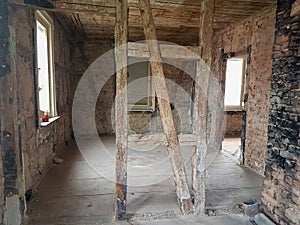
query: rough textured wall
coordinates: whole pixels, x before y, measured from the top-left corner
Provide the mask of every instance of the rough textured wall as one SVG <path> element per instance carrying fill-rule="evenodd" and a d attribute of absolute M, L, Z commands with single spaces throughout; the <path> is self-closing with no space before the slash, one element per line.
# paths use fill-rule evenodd
<path fill-rule="evenodd" d="M 28 9 L 17 9 L 11 8 L 9 14 L 9 21 L 10 28 L 17 38 L 16 45 L 16 72 L 20 86 L 15 87 L 18 93 L 19 107 L 18 109 L 20 121 L 21 148 L 23 153 L 24 161 L 25 179 L 26 189 L 31 188 L 44 175 L 51 164 L 53 157 L 53 153 L 59 153 L 71 138 L 71 104 L 72 98 L 71 91 L 70 46 L 65 34 L 57 20 L 54 17 L 54 54 L 57 107 L 58 114 L 61 118 L 46 127 L 38 128 L 36 123 L 35 92 L 34 84 L 33 51 L 34 48 L 32 30 L 35 27 L 34 12 Z"/>
<path fill-rule="evenodd" d="M 0 63 L 1 65 L 5 65 L 5 67 L 2 66 L 0 70 L 0 83 L 1 81 L 1 77 L 6 76 L 9 71 L 8 62 L 8 47 L 9 49 L 8 41 L 9 37 L 8 26 L 8 12 L 7 5 L 6 1 L 1 1 L 0 4 L 0 53 L 1 51 L 0 58 Z M 2 153 L 3 152 L 2 145 L 2 125 L 1 127 L 2 117 L 0 113 L 0 154 L 0 206 L 0 224 L 2 224 L 3 213 L 4 205 L 4 182 L 3 184 L 4 178 L 3 174 Z M 2 102 L 2 93 L 0 88 L 0 102 Z M 2 69 L 5 68 L 5 70 Z"/>
<path fill-rule="evenodd" d="M 170 101 L 172 105 L 172 111 L 175 125 L 177 132 L 186 133 L 192 132 L 191 121 L 191 102 L 189 98 L 192 96 L 193 78 L 191 77 L 181 70 L 171 65 L 164 64 L 164 70 Z M 163 132 L 163 129 L 157 103 L 156 102 L 156 107 L 154 112 L 133 112 L 129 113 L 129 125 L 131 132 L 136 133 Z M 186 67 L 190 67 L 195 68 L 195 63 L 193 62 L 182 61 L 178 60 L 175 65 L 182 68 Z"/>
<path fill-rule="evenodd" d="M 272 85 L 270 102 L 271 104 L 268 137 L 268 147 L 266 159 L 266 167 L 264 187 L 262 201 L 263 212 L 278 224 L 295 225 L 300 223 L 300 137 L 299 133 L 300 129 L 300 67 L 299 63 L 300 29 L 300 16 L 291 17 L 290 14 L 293 0 L 279 0 L 278 3 L 276 29 L 277 29 L 273 54 L 273 66 Z"/>
<path fill-rule="evenodd" d="M 186 98 L 182 98 L 179 93 L 179 85 L 190 97 L 191 95 L 193 82 L 191 77 L 190 77 L 182 71 L 170 65 L 164 65 L 164 70 L 167 78 L 177 85 L 168 84 L 169 93 L 171 100 L 174 104 L 175 108 L 173 111 L 173 115 L 175 119 L 175 124 L 178 131 L 181 131 L 186 133 L 191 132 L 190 117 L 190 103 Z M 113 75 L 107 82 L 101 91 L 99 95 L 96 107 L 96 121 L 99 134 L 114 134 L 114 111 L 115 87 L 115 79 Z M 87 41 L 77 48 L 74 54 L 75 82 L 76 86 L 89 65 L 95 61 L 99 57 L 106 52 L 114 48 L 114 40 L 94 40 L 92 39 Z M 130 132 L 135 133 L 162 132 L 162 126 L 157 106 L 155 112 L 129 112 L 129 126 Z M 177 66 L 188 67 L 195 67 L 194 62 L 177 61 Z"/>
<path fill-rule="evenodd" d="M 108 51 L 112 50 L 114 47 L 114 39 L 109 40 L 91 39 L 85 42 L 78 45 L 74 52 L 72 56 L 73 68 L 75 68 L 74 75 L 74 90 L 75 90 L 81 78 L 89 66 L 99 57 Z M 100 134 L 110 134 L 114 133 L 113 125 L 111 122 L 111 118 L 115 93 L 115 83 L 113 75 L 104 86 L 99 95 L 96 107 L 96 117 L 97 129 Z"/>
<path fill-rule="evenodd" d="M 225 136 L 228 137 L 240 137 L 242 132 L 242 112 L 226 112 L 225 118 L 226 122 Z"/>
<path fill-rule="evenodd" d="M 246 52 L 247 46 L 252 45 L 251 62 L 249 66 L 248 64 L 246 91 L 248 94 L 248 101 L 245 106 L 245 108 L 247 115 L 246 134 L 245 153 L 245 164 L 257 172 L 263 175 L 264 169 L 265 152 L 267 144 L 267 138 L 268 116 L 269 108 L 270 82 L 272 70 L 272 62 L 271 58 L 275 29 L 275 9 L 249 18 L 216 34 L 215 40 L 214 61 L 215 66 L 214 70 L 222 80 L 225 77 L 224 64 L 220 62 L 221 49 L 224 49 L 224 53 L 235 52 Z M 229 121 L 235 118 L 227 118 Z"/>

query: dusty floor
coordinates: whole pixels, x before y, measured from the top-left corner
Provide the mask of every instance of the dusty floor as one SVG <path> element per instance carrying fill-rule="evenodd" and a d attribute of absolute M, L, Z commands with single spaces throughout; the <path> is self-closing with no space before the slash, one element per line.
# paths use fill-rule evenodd
<path fill-rule="evenodd" d="M 61 157 L 65 160 L 63 164 L 54 166 L 39 186 L 37 192 L 32 198 L 28 205 L 29 225 L 60 225 L 100 224 L 111 224 L 114 212 L 114 169 L 115 165 L 114 158 L 114 137 L 104 137 L 100 152 L 94 140 L 85 140 L 84 147 L 79 150 L 73 142 Z M 164 147 L 142 146 L 142 147 L 130 149 L 129 153 L 128 168 L 128 213 L 133 221 L 142 221 L 151 218 L 180 216 L 180 211 L 176 199 L 175 189 L 168 157 L 167 151 Z M 208 172 L 206 189 L 207 201 L 207 208 L 211 214 L 219 214 L 235 212 L 239 212 L 239 206 L 245 199 L 250 198 L 260 199 L 263 178 L 238 165 L 235 160 L 220 152 L 209 152 L 207 160 Z M 192 147 L 182 147 L 181 150 L 185 163 L 190 184 L 191 182 L 191 167 L 190 158 L 192 151 Z M 184 224 L 185 223 L 167 222 L 158 224 Z M 157 224 L 159 223 L 140 223 L 134 224 Z M 236 223 L 227 223 L 232 225 Z"/>
<path fill-rule="evenodd" d="M 170 219 L 153 221 L 139 222 L 133 224 L 137 225 L 200 225 L 198 224 L 205 225 L 252 225 L 252 223 L 242 216 L 236 215 L 229 215 L 225 216 L 205 217 L 196 218 L 194 217 L 186 217 L 174 219 Z"/>
<path fill-rule="evenodd" d="M 227 139 L 226 137 L 222 145 L 222 150 L 223 150 L 225 154 L 238 161 L 242 159 L 240 159 L 241 155 L 241 138 L 239 137 L 228 137 Z M 227 153 L 229 154 L 226 154 Z"/>

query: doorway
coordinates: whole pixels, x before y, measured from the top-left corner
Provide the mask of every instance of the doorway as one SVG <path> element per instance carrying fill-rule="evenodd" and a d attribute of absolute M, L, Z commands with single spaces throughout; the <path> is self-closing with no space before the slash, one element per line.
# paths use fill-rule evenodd
<path fill-rule="evenodd" d="M 243 125 L 245 110 L 245 96 L 244 98 L 246 92 L 245 88 L 246 78 L 246 62 L 247 56 L 241 56 L 228 58 L 226 61 L 225 88 L 225 95 L 224 99 L 225 113 L 226 122 L 225 133 L 225 138 L 222 144 L 222 149 L 231 157 L 238 161 L 242 164 L 243 162 L 243 150 L 242 152 L 243 134 L 244 132 Z"/>

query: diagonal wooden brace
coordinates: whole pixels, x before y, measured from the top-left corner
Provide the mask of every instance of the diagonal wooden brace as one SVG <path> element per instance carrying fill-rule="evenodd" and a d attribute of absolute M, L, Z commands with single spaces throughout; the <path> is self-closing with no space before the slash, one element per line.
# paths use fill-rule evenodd
<path fill-rule="evenodd" d="M 150 4 L 150 0 L 139 0 L 139 4 L 142 17 L 143 24 L 145 36 L 147 40 L 151 40 L 148 44 L 150 55 L 150 62 L 155 89 L 156 94 L 158 98 L 158 105 L 165 135 L 168 143 L 168 150 L 176 186 L 176 190 L 179 203 L 183 214 L 190 214 L 194 211 L 188 185 L 185 169 L 181 153 L 178 139 L 174 123 L 166 84 L 160 50 L 157 39 L 156 29 L 155 29 L 152 12 Z"/>

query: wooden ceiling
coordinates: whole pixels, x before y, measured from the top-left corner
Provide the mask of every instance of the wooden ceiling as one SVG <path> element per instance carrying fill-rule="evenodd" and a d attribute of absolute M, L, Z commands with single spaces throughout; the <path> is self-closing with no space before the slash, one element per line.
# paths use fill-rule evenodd
<path fill-rule="evenodd" d="M 89 38 L 95 39 L 114 38 L 115 12 L 115 0 L 50 0 L 57 12 L 57 16 L 66 26 L 70 28 L 74 36 L 79 40 L 83 40 Z M 180 44 L 190 45 L 198 43 L 198 36 L 201 0 L 151 0 L 156 28 L 159 40 L 172 42 Z M 221 29 L 226 27 L 231 24 L 238 22 L 258 12 L 276 6 L 276 0 L 216 0 L 215 6 L 214 23 L 213 25 L 215 29 Z M 143 40 L 144 38 L 140 14 L 138 6 L 138 0 L 129 0 L 129 41 Z"/>

